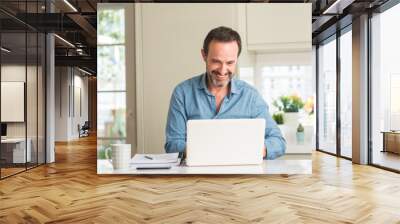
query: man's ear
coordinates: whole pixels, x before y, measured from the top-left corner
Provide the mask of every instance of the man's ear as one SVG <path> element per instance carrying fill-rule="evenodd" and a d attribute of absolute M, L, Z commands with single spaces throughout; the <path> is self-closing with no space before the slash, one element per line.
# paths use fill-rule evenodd
<path fill-rule="evenodd" d="M 207 56 L 204 51 L 204 49 L 201 49 L 201 52 L 204 62 L 206 62 Z"/>

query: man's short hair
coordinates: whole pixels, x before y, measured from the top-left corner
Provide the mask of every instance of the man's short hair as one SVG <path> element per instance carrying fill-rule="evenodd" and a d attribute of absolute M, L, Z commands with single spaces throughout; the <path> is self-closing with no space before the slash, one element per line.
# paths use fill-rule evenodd
<path fill-rule="evenodd" d="M 203 45 L 203 49 L 206 55 L 208 54 L 209 46 L 209 45 L 213 40 L 221 42 L 230 42 L 235 41 L 238 45 L 238 56 L 240 55 L 241 51 L 241 39 L 239 33 L 234 30 L 228 27 L 221 26 L 211 30 L 207 35 L 204 41 Z"/>

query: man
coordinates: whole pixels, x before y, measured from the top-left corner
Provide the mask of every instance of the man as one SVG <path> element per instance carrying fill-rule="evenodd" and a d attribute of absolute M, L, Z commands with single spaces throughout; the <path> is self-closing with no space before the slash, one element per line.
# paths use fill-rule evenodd
<path fill-rule="evenodd" d="M 241 80 L 233 79 L 236 67 L 237 61 L 241 51 L 241 40 L 239 34 L 235 31 L 226 27 L 218 27 L 209 32 L 204 41 L 201 53 L 206 66 L 206 73 L 200 75 L 180 83 L 174 90 L 171 99 L 167 120 L 165 149 L 167 153 L 178 152 L 184 152 L 186 145 L 186 124 L 188 120 L 195 119 L 216 119 L 249 118 L 264 118 L 266 122 L 265 137 L 263 151 L 263 157 L 267 159 L 275 159 L 285 153 L 286 143 L 280 131 L 275 122 L 269 114 L 267 105 L 256 89 Z"/>

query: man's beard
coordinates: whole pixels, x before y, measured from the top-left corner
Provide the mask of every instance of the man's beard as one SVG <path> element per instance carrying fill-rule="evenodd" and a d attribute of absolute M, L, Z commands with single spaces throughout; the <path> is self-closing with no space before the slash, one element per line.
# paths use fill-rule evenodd
<path fill-rule="evenodd" d="M 219 73 L 214 71 L 209 72 L 211 73 L 207 73 L 207 75 L 212 85 L 215 87 L 221 88 L 227 86 L 231 80 L 233 76 L 233 74 L 232 72 L 228 72 L 223 75 L 228 75 L 228 79 L 223 81 L 218 81 L 216 77 Z"/>

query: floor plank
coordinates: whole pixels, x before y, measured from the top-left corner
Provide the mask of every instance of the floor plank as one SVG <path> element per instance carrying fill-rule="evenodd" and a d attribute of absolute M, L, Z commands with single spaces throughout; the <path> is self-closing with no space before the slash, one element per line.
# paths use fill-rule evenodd
<path fill-rule="evenodd" d="M 214 176 L 210 175 L 194 176 L 100 176 L 96 174 L 96 140 L 94 136 L 67 143 L 57 143 L 56 148 L 56 163 L 39 167 L 0 181 L 0 223 L 251 223 L 400 223 L 400 175 L 369 166 L 355 165 L 349 161 L 318 152 L 313 153 L 313 175 L 279 175 L 257 176 L 236 175 Z"/>

